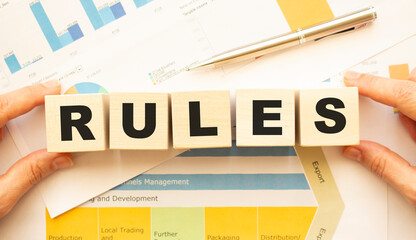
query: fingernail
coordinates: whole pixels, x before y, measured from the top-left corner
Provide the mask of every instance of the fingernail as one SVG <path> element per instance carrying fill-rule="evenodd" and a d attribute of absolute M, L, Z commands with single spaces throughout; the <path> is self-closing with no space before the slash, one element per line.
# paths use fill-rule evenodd
<path fill-rule="evenodd" d="M 70 157 L 66 156 L 62 156 L 57 158 L 53 162 L 57 169 L 62 169 L 67 168 L 73 166 L 73 161 Z"/>
<path fill-rule="evenodd" d="M 56 88 L 60 86 L 60 82 L 57 80 L 49 80 L 51 81 L 43 82 L 42 85 L 48 88 Z"/>
<path fill-rule="evenodd" d="M 346 71 L 344 75 L 344 78 L 351 79 L 356 79 L 360 78 L 361 75 L 362 74 L 354 71 Z"/>
<path fill-rule="evenodd" d="M 353 71 L 346 71 L 344 74 L 344 81 L 347 86 L 356 85 L 359 78 L 360 78 L 361 74 Z"/>
<path fill-rule="evenodd" d="M 360 150 L 354 147 L 346 147 L 343 152 L 343 155 L 348 158 L 354 160 L 359 161 L 357 162 L 361 161 L 361 155 L 362 155 Z"/>

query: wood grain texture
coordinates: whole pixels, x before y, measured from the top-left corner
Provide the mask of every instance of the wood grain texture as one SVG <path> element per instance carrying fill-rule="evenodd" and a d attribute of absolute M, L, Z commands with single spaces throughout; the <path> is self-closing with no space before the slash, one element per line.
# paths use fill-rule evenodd
<path fill-rule="evenodd" d="M 358 89 L 354 87 L 349 87 L 347 88 L 317 89 L 299 90 L 297 103 L 298 107 L 297 123 L 298 121 L 297 132 L 299 136 L 298 142 L 302 146 L 327 146 L 350 145 L 354 145 L 359 144 L 359 102 Z M 326 126 L 333 127 L 336 125 L 336 121 L 327 117 L 324 117 L 318 113 L 316 109 L 319 101 L 329 98 L 340 99 L 345 106 L 336 108 L 333 104 L 327 104 L 326 109 L 340 113 L 345 117 L 346 123 L 344 127 L 341 131 L 334 133 L 326 133 L 319 131 L 316 125 L 316 122 L 324 122 Z"/>
<path fill-rule="evenodd" d="M 172 104 L 172 117 L 173 139 L 174 148 L 203 148 L 226 147 L 231 147 L 231 129 L 230 96 L 229 91 L 202 91 L 200 92 L 179 92 L 171 94 Z M 218 136 L 191 136 L 190 127 L 190 115 L 189 110 L 190 106 L 190 102 L 199 102 L 200 110 L 200 123 L 201 128 L 216 127 Z"/>
<path fill-rule="evenodd" d="M 237 146 L 293 146 L 295 143 L 295 91 L 290 89 L 266 89 L 262 90 L 236 90 L 236 136 Z M 267 134 L 254 134 L 253 129 L 253 122 L 256 118 L 253 119 L 253 109 L 254 101 L 280 101 L 281 107 L 264 107 L 262 111 L 265 114 L 261 114 L 260 118 L 269 114 L 279 114 L 280 120 L 264 120 L 262 125 L 266 128 L 281 128 L 281 135 L 274 134 L 270 135 L 272 131 L 269 129 Z"/>
<path fill-rule="evenodd" d="M 169 147 L 169 99 L 169 94 L 165 93 L 110 93 L 110 149 L 138 149 L 148 150 L 157 149 L 168 149 Z M 142 138 L 134 138 L 127 135 L 123 128 L 123 122 L 122 107 L 123 103 L 133 103 L 133 127 L 139 131 L 145 129 L 145 103 L 155 104 L 156 113 L 155 114 L 156 118 L 155 122 L 156 124 L 153 132 L 150 137 Z"/>
<path fill-rule="evenodd" d="M 108 95 L 104 94 L 75 94 L 71 95 L 61 95 L 45 96 L 45 112 L 46 124 L 47 146 L 48 152 L 73 152 L 96 151 L 103 151 L 107 148 L 108 144 Z M 72 140 L 63 141 L 61 131 L 61 106 L 86 106 L 92 111 L 91 120 L 86 125 L 93 135 L 95 139 L 93 140 L 83 140 L 80 134 L 75 127 L 71 127 L 72 135 Z M 78 113 L 72 113 L 70 120 L 76 120 L 82 116 Z"/>

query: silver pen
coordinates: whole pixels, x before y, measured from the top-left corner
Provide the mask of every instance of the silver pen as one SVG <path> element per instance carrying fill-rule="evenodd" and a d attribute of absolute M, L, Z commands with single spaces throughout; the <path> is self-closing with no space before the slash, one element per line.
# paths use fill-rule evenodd
<path fill-rule="evenodd" d="M 206 60 L 198 62 L 188 67 L 187 71 L 213 67 L 218 67 L 229 63 L 233 63 L 261 56 L 276 51 L 303 44 L 303 43 L 314 40 L 318 40 L 328 36 L 353 30 L 360 28 L 375 20 L 377 15 L 374 7 L 368 7 L 333 19 L 304 29 L 298 29 L 297 31 L 284 34 L 261 41 L 224 52 Z"/>

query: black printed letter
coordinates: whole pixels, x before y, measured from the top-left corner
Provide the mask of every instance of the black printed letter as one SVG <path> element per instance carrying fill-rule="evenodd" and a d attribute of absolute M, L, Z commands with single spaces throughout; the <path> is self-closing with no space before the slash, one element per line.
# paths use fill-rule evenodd
<path fill-rule="evenodd" d="M 346 125 L 346 120 L 345 116 L 341 113 L 327 108 L 327 105 L 333 105 L 335 109 L 341 108 L 345 108 L 344 104 L 340 99 L 334 98 L 324 98 L 319 101 L 316 106 L 316 112 L 321 116 L 325 118 L 331 119 L 335 121 L 335 125 L 331 127 L 326 125 L 324 121 L 316 121 L 315 124 L 316 127 L 320 132 L 329 134 L 333 134 L 341 132 L 345 127 Z"/>
<path fill-rule="evenodd" d="M 253 135 L 282 135 L 282 127 L 264 127 L 264 121 L 267 120 L 280 120 L 280 113 L 264 113 L 264 108 L 281 108 L 281 100 L 253 100 Z"/>
<path fill-rule="evenodd" d="M 90 108 L 86 106 L 78 105 L 76 106 L 60 106 L 61 128 L 61 141 L 72 141 L 72 127 L 75 127 L 77 129 L 83 140 L 96 140 L 92 133 L 90 129 L 85 125 L 92 120 L 92 113 Z M 80 119 L 72 119 L 72 113 L 80 113 Z"/>
<path fill-rule="evenodd" d="M 190 132 L 190 136 L 216 136 L 218 135 L 218 131 L 217 127 L 201 127 L 201 119 L 200 106 L 200 102 L 198 101 L 196 102 L 189 102 L 189 116 Z"/>
<path fill-rule="evenodd" d="M 151 136 L 154 132 L 156 127 L 156 103 L 145 103 L 145 127 L 141 130 L 137 130 L 134 128 L 134 124 L 133 103 L 123 103 L 123 109 L 122 107 L 123 115 L 122 120 L 124 132 L 131 138 L 147 138 Z"/>

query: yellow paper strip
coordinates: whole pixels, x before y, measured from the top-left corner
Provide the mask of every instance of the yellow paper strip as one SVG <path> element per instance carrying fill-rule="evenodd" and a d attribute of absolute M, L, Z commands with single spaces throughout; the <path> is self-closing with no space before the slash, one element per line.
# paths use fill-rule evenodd
<path fill-rule="evenodd" d="M 304 28 L 322 22 L 335 18 L 326 0 L 277 0 L 277 4 L 278 3 L 288 24 L 292 31 L 295 31 L 300 28 Z"/>

